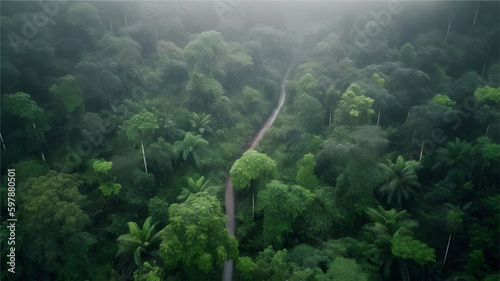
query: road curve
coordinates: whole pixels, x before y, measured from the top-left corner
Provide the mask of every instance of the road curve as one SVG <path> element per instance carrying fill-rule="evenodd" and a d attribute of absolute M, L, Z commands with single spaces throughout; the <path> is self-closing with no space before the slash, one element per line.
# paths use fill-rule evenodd
<path fill-rule="evenodd" d="M 285 88 L 286 84 L 291 68 L 289 68 L 286 73 L 281 85 L 281 91 L 280 96 L 277 107 L 273 111 L 269 118 L 250 144 L 250 146 L 244 151 L 252 150 L 259 144 L 263 137 L 266 131 L 271 127 L 275 120 L 284 103 L 286 97 L 286 93 Z M 231 180 L 229 176 L 226 182 L 225 195 L 226 217 L 227 215 L 226 227 L 229 231 L 230 235 L 235 236 L 235 223 L 234 218 L 235 214 L 234 197 L 234 192 Z M 233 260 L 229 260 L 225 262 L 224 267 L 222 281 L 232 281 L 233 264 Z"/>

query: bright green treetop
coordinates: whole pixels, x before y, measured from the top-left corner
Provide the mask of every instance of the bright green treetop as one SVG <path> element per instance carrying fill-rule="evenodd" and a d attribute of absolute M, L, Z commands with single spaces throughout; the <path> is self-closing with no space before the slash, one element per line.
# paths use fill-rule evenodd
<path fill-rule="evenodd" d="M 172 204 L 169 208 L 169 213 L 170 223 L 165 229 L 163 240 L 160 247 L 164 257 L 164 261 L 168 269 L 175 269 L 180 262 L 187 267 L 192 266 L 198 268 L 203 272 L 207 273 L 217 267 L 221 268 L 226 260 L 237 258 L 238 254 L 238 243 L 235 237 L 229 235 L 227 228 L 225 228 L 226 218 L 223 214 L 220 202 L 214 197 L 204 192 L 200 192 L 192 195 L 183 203 L 179 204 Z"/>
<path fill-rule="evenodd" d="M 103 160 L 98 160 L 93 163 L 93 169 L 97 174 L 99 178 L 99 188 L 102 192 L 104 196 L 108 196 L 112 194 L 118 194 L 120 191 L 122 186 L 120 184 L 114 183 L 115 179 L 110 173 L 113 163 L 111 162 L 107 162 Z"/>
<path fill-rule="evenodd" d="M 362 125 L 369 124 L 371 118 L 374 114 L 374 110 L 371 108 L 374 100 L 368 97 L 364 96 L 365 92 L 359 86 L 355 84 L 351 84 L 346 90 L 342 96 L 340 103 L 338 107 L 335 111 L 334 120 L 338 125 L 344 125 L 357 126 Z"/>
<path fill-rule="evenodd" d="M 159 128 L 158 123 L 158 119 L 154 114 L 144 110 L 141 114 L 136 114 L 130 118 L 127 122 L 126 133 L 129 140 L 135 144 L 139 144 L 143 136 L 151 134 L 157 129 Z"/>
<path fill-rule="evenodd" d="M 266 155 L 258 152 L 254 150 L 250 150 L 245 152 L 241 158 L 235 161 L 230 171 L 232 184 L 236 190 L 240 190 L 250 185 L 251 180 L 255 179 L 264 175 L 268 175 L 272 173 L 276 168 L 276 163 L 270 158 Z"/>
<path fill-rule="evenodd" d="M 434 249 L 429 247 L 425 244 L 409 236 L 395 235 L 391 240 L 392 244 L 391 251 L 394 256 L 399 257 L 406 259 L 410 259 L 423 266 L 429 263 L 434 262 L 436 257 Z"/>
<path fill-rule="evenodd" d="M 477 100 L 478 102 L 483 103 L 487 102 L 488 100 L 496 103 L 500 102 L 500 87 L 498 88 L 494 88 L 487 86 L 482 87 L 484 88 L 479 88 L 474 92 L 474 96 Z"/>
<path fill-rule="evenodd" d="M 437 94 L 432 98 L 432 102 L 433 102 L 439 105 L 447 107 L 451 107 L 457 102 L 452 101 L 448 96 L 439 94 Z"/>

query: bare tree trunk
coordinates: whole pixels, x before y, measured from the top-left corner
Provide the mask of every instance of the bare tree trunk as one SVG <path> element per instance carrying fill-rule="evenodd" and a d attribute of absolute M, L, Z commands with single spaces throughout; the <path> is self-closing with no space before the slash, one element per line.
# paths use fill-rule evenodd
<path fill-rule="evenodd" d="M 443 269 L 446 261 L 449 248 L 452 236 L 452 234 L 450 233 L 448 242 L 446 250 L 444 259 L 443 264 Z"/>
<path fill-rule="evenodd" d="M 487 135 L 489 130 L 489 126 L 488 124 L 487 129 L 485 135 L 486 137 Z"/>
<path fill-rule="evenodd" d="M 445 42 L 446 42 L 448 37 L 452 21 L 453 12 L 453 8 L 450 15 L 449 24 L 447 30 Z"/>
<path fill-rule="evenodd" d="M 419 164 L 421 162 L 423 154 L 424 147 L 424 143 L 422 140 L 422 145 L 420 153 Z"/>
<path fill-rule="evenodd" d="M 142 138 L 141 139 L 141 145 L 143 157 L 144 164 L 146 175 L 148 172 L 147 165 L 145 155 L 143 143 Z"/>
<path fill-rule="evenodd" d="M 481 74 L 481 79 L 482 79 L 484 72 L 487 61 L 489 54 L 489 48 L 488 48 L 485 60 L 483 66 Z"/>
<path fill-rule="evenodd" d="M 156 37 L 156 41 L 158 41 L 158 28 L 156 25 L 155 33 Z"/>
<path fill-rule="evenodd" d="M 473 32 L 476 21 L 476 20 L 478 13 L 479 7 L 479 3 L 478 3 L 474 19 L 472 26 L 471 31 L 469 35 L 469 39 L 470 38 Z"/>
<path fill-rule="evenodd" d="M 0 132 L 0 139 L 2 143 L 3 148 L 6 149 L 3 138 Z"/>
<path fill-rule="evenodd" d="M 381 110 L 380 112 L 380 109 L 379 109 L 377 121 L 377 126 L 379 126 L 380 114 Z"/>
<path fill-rule="evenodd" d="M 254 219 L 255 203 L 255 193 L 253 189 L 252 194 L 252 209 L 253 219 Z"/>
<path fill-rule="evenodd" d="M 124 11 L 124 16 L 125 26 L 128 27 L 127 16 L 126 11 Z"/>
<path fill-rule="evenodd" d="M 113 26 L 112 22 L 111 17 L 109 17 L 110 25 L 111 33 L 114 34 Z"/>

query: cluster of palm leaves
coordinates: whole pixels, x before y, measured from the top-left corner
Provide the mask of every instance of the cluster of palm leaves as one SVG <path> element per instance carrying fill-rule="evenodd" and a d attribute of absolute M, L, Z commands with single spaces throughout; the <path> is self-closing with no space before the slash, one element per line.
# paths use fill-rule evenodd
<path fill-rule="evenodd" d="M 122 276 L 131 276 L 134 271 L 142 266 L 143 261 L 156 261 L 161 264 L 161 256 L 159 252 L 159 246 L 162 240 L 162 236 L 164 229 L 157 231 L 156 228 L 157 223 L 151 224 L 151 217 L 148 217 L 144 223 L 142 229 L 138 226 L 136 222 L 128 222 L 129 233 L 121 235 L 117 238 L 119 245 L 119 249 L 117 253 L 118 261 L 117 267 Z"/>

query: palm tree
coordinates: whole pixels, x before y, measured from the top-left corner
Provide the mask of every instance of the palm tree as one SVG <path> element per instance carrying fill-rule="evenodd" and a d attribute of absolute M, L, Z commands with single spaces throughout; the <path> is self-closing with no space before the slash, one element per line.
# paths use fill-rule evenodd
<path fill-rule="evenodd" d="M 393 209 L 387 211 L 380 204 L 376 209 L 368 207 L 366 212 L 372 222 L 365 224 L 364 229 L 371 233 L 373 237 L 374 244 L 378 247 L 383 268 L 384 278 L 388 278 L 391 274 L 391 268 L 396 260 L 403 280 L 409 280 L 408 270 L 406 266 L 405 261 L 394 256 L 391 250 L 392 244 L 392 238 L 396 236 L 413 236 L 412 228 L 416 227 L 419 224 L 414 220 L 409 218 L 409 215 L 406 210 L 400 211 Z"/>
<path fill-rule="evenodd" d="M 185 201 L 191 194 L 195 194 L 199 192 L 206 192 L 210 194 L 210 195 L 214 195 L 218 192 L 219 188 L 215 186 L 209 186 L 210 180 L 205 181 L 203 176 L 201 176 L 196 182 L 192 177 L 188 177 L 187 182 L 188 180 L 188 187 L 183 188 L 180 194 L 177 198 L 178 201 Z"/>
<path fill-rule="evenodd" d="M 183 141 L 178 141 L 175 143 L 177 149 L 182 156 L 183 160 L 186 161 L 191 154 L 197 168 L 201 168 L 205 165 L 205 161 L 203 161 L 203 155 L 209 144 L 205 139 L 203 139 L 201 135 L 194 135 L 190 132 L 187 132 Z"/>
<path fill-rule="evenodd" d="M 379 188 L 379 192 L 387 197 L 387 203 L 390 204 L 393 202 L 393 198 L 396 198 L 398 206 L 401 206 L 403 199 L 408 200 L 411 195 L 416 195 L 415 188 L 419 188 L 420 186 L 416 172 L 421 166 L 417 161 L 404 161 L 403 156 L 398 156 L 396 163 L 392 163 L 389 159 L 386 164 L 379 163 L 379 166 L 382 170 L 384 180 L 386 183 Z"/>
<path fill-rule="evenodd" d="M 141 230 L 136 222 L 128 222 L 129 233 L 121 235 L 117 238 L 119 245 L 119 249 L 117 253 L 118 261 L 118 269 L 124 276 L 130 276 L 134 270 L 143 265 L 143 258 L 147 257 L 147 260 L 153 259 L 159 262 L 161 261 L 161 257 L 158 251 L 164 229 L 157 231 L 155 228 L 157 223 L 151 225 L 151 217 L 147 217 Z"/>
<path fill-rule="evenodd" d="M 210 132 L 209 133 L 213 132 L 212 128 L 208 125 L 211 123 L 211 117 L 213 117 L 209 114 L 204 113 L 198 114 L 194 112 L 192 114 L 191 121 L 190 119 L 193 128 L 194 128 L 196 132 L 202 134 L 206 132 Z"/>
<path fill-rule="evenodd" d="M 435 153 L 436 161 L 432 167 L 433 170 L 437 169 L 445 165 L 449 172 L 452 172 L 451 176 L 461 179 L 460 181 L 464 181 L 471 178 L 471 171 L 470 167 L 466 162 L 471 159 L 472 144 L 465 141 L 461 142 L 457 137 L 454 142 L 448 142 L 445 147 L 438 148 Z"/>

